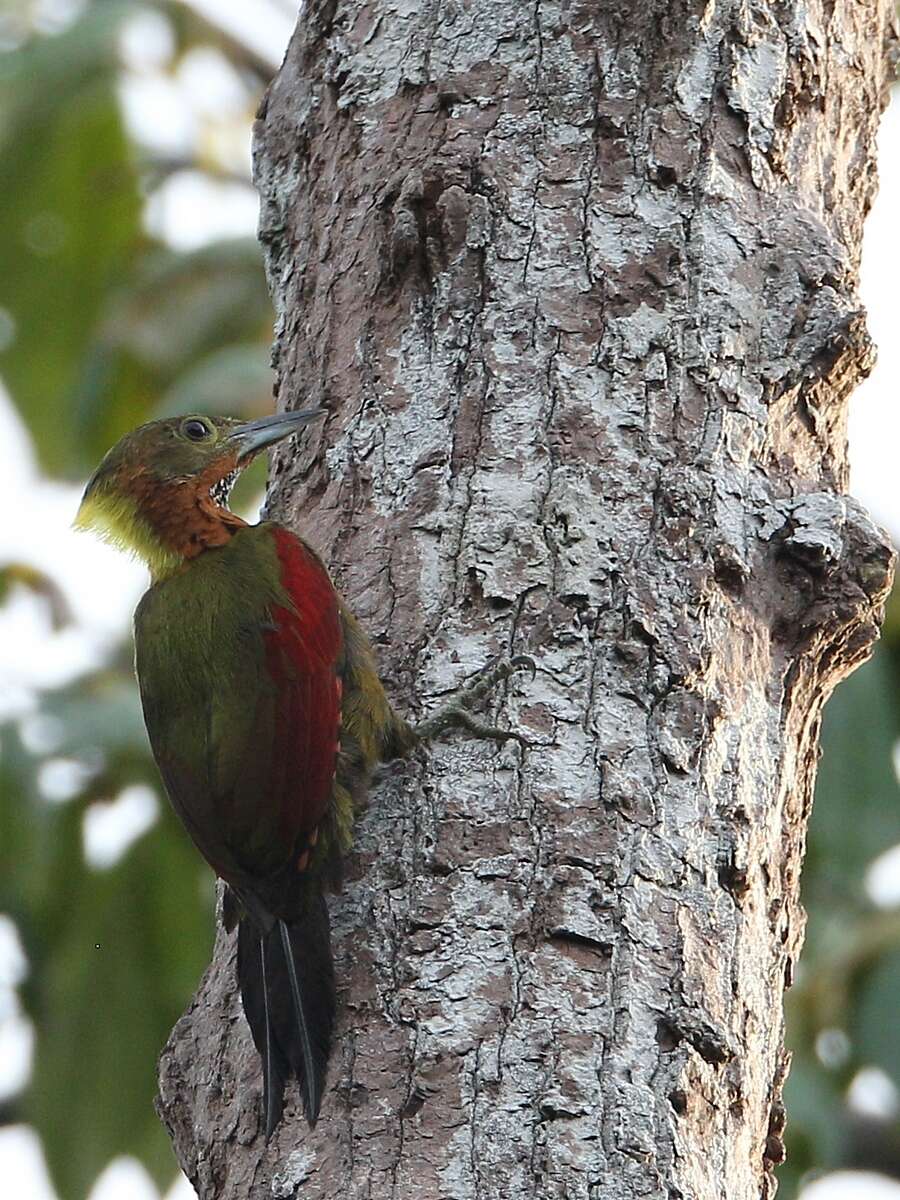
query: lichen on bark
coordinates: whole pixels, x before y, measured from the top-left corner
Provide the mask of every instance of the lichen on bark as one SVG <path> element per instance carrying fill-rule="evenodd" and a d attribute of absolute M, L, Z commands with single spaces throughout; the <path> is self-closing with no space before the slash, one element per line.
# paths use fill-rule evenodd
<path fill-rule="evenodd" d="M 268 513 L 302 532 L 324 553 L 345 596 L 374 639 L 391 693 L 405 711 L 428 711 L 495 653 L 531 653 L 538 672 L 506 684 L 496 712 L 531 741 L 498 749 L 457 738 L 385 774 L 362 821 L 347 888 L 332 904 L 341 1012 L 330 1094 L 315 1133 L 305 1131 L 296 1105 L 268 1150 L 261 1139 L 258 1068 L 234 992 L 230 941 L 220 934 L 211 971 L 162 1056 L 160 1107 L 183 1165 L 202 1197 L 540 1198 L 742 1200 L 771 1195 L 784 1122 L 781 1002 L 803 939 L 797 886 L 814 780 L 820 710 L 832 686 L 868 654 L 893 566 L 886 539 L 847 493 L 845 405 L 873 358 L 856 292 L 862 222 L 874 190 L 874 137 L 885 91 L 890 30 L 887 3 L 514 3 L 509 0 L 309 0 L 256 127 L 256 176 L 262 199 L 260 228 L 277 315 L 274 357 L 281 405 L 322 401 L 332 415 L 297 454 L 275 462 Z"/>

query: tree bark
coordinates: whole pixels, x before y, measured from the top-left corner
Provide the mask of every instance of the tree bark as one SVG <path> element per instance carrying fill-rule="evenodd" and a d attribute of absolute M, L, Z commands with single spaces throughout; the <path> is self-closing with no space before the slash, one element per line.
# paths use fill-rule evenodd
<path fill-rule="evenodd" d="M 716 4 L 482 0 L 310 0 L 257 123 L 256 174 L 277 324 L 274 356 L 282 405 L 322 401 L 332 414 L 300 451 L 275 463 L 268 513 L 304 533 L 327 557 L 339 586 L 375 642 L 387 682 L 402 711 L 427 713 L 495 654 L 531 653 L 538 669 L 507 684 L 492 713 L 531 740 L 498 748 L 459 737 L 391 771 L 373 793 L 343 894 L 332 901 L 341 1024 L 322 1121 L 308 1133 L 294 1101 L 271 1146 L 261 1136 L 259 1066 L 234 992 L 234 941 L 220 934 L 211 969 L 162 1056 L 160 1111 L 199 1196 L 475 1200 L 528 1197 L 754 1200 L 772 1195 L 784 1124 L 782 1002 L 803 938 L 798 878 L 813 790 L 821 707 L 833 685 L 865 657 L 876 635 L 893 563 L 885 536 L 847 495 L 845 405 L 873 358 L 856 292 L 862 222 L 875 190 L 874 143 L 892 41 L 887 0 Z"/>

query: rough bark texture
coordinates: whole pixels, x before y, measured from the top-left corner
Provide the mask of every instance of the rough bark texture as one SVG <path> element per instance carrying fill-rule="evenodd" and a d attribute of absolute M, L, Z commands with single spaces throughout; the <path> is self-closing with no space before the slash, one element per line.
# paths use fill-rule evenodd
<path fill-rule="evenodd" d="M 890 48 L 886 0 L 622 4 L 620 0 L 310 0 L 258 123 L 257 172 L 270 277 L 278 315 L 275 355 L 282 404 L 323 400 L 333 415 L 296 456 L 277 461 L 269 510 L 322 548 L 346 597 L 375 640 L 392 693 L 405 711 L 427 711 L 496 653 L 532 653 L 539 669 L 506 688 L 495 711 L 534 743 L 500 749 L 460 738 L 397 768 L 374 792 L 344 895 L 333 900 L 341 1028 L 322 1123 L 308 1134 L 295 1106 L 268 1150 L 261 1139 L 259 1071 L 233 989 L 233 943 L 220 935 L 213 967 L 162 1057 L 160 1106 L 184 1168 L 204 1200 L 271 1197 L 474 1200 L 527 1197 L 694 1200 L 770 1197 L 783 1127 L 782 997 L 803 940 L 798 878 L 814 782 L 820 709 L 831 687 L 869 652 L 892 569 L 886 540 L 846 492 L 846 400 L 873 357 L 855 292 L 862 223 L 875 186 L 873 152 Z"/>

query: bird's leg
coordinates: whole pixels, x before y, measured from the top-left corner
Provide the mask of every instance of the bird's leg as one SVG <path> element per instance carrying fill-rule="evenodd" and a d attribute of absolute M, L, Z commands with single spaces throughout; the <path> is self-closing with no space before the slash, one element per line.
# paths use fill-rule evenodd
<path fill-rule="evenodd" d="M 534 674 L 536 669 L 533 659 L 524 655 L 518 655 L 508 659 L 502 660 L 483 670 L 473 683 L 457 692 L 452 700 L 412 728 L 417 741 L 433 741 L 452 728 L 462 728 L 475 738 L 502 742 L 514 739 L 524 746 L 529 744 L 526 739 L 516 732 L 490 725 L 474 717 L 470 709 L 517 670 L 528 669 Z"/>

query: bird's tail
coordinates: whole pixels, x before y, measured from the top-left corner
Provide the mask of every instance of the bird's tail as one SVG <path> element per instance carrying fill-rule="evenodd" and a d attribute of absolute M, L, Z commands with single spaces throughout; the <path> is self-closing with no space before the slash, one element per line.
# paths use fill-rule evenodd
<path fill-rule="evenodd" d="M 241 919 L 238 937 L 238 979 L 245 1012 L 263 1064 L 266 1137 L 268 1141 L 282 1116 L 284 1087 L 293 1075 L 299 1082 L 304 1111 L 310 1127 L 315 1125 L 319 1112 L 331 1046 L 335 1009 L 335 989 L 328 914 L 324 896 L 310 897 L 308 909 L 301 918 L 289 923 L 278 919 L 264 935 L 247 915 Z"/>

